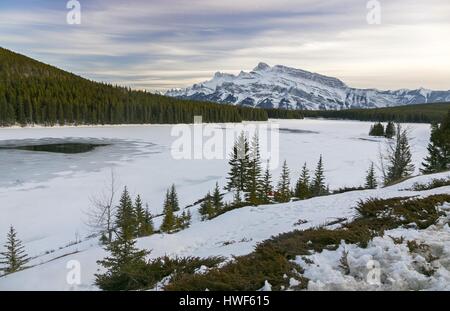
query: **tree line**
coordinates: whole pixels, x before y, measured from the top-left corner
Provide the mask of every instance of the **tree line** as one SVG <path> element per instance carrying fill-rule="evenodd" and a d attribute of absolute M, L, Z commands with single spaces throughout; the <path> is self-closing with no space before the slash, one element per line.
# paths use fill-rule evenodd
<path fill-rule="evenodd" d="M 304 117 L 315 118 L 347 119 L 351 120 L 383 122 L 393 121 L 399 123 L 437 123 L 442 122 L 445 117 L 445 115 L 450 107 L 450 103 L 432 103 L 428 104 L 418 104 L 392 107 L 368 109 L 329 110 L 303 110 L 301 112 Z"/>

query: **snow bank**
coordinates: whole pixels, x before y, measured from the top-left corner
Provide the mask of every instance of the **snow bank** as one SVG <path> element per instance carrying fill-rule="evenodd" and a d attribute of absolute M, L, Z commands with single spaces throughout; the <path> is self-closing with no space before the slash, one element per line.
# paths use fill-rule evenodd
<path fill-rule="evenodd" d="M 450 211 L 446 217 L 441 218 L 438 224 L 424 230 L 408 229 L 399 228 L 385 232 L 384 236 L 374 238 L 369 244 L 367 248 L 361 248 L 352 244 L 341 243 L 338 249 L 334 251 L 325 250 L 310 256 L 297 257 L 295 261 L 305 269 L 304 276 L 310 280 L 308 290 L 450 290 Z M 446 205 L 445 209 L 450 210 L 450 205 Z"/>

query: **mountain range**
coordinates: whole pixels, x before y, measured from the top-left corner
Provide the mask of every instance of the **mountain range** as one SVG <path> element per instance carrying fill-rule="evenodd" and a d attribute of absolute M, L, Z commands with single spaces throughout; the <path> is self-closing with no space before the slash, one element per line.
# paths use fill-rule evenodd
<path fill-rule="evenodd" d="M 375 108 L 450 101 L 450 91 L 435 91 L 422 88 L 411 90 L 407 89 L 382 91 L 375 89 L 361 89 L 350 87 L 339 79 L 299 69 L 278 65 L 272 67 L 264 63 L 259 63 L 252 71 L 248 72 L 241 71 L 238 75 L 217 72 L 211 80 L 196 84 L 185 89 L 173 89 L 166 92 L 166 96 L 188 99 L 209 101 L 242 106 L 264 108 L 301 109 L 308 110 L 338 110 L 354 108 Z"/>

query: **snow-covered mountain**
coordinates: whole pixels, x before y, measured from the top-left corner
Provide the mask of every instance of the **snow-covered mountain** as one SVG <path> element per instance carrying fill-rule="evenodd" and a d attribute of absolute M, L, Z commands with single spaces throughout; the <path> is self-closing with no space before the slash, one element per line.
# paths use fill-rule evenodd
<path fill-rule="evenodd" d="M 410 90 L 406 89 L 391 91 L 382 91 L 375 89 L 358 89 L 350 87 L 338 79 L 302 70 L 279 65 L 271 67 L 265 63 L 261 63 L 250 72 L 241 72 L 237 75 L 217 72 L 211 80 L 197 84 L 185 89 L 169 90 L 166 95 L 174 97 L 202 100 L 253 107 L 268 108 L 301 109 L 313 109 L 330 110 L 356 108 L 370 108 L 450 101 L 450 91 L 435 91 L 423 89 Z"/>

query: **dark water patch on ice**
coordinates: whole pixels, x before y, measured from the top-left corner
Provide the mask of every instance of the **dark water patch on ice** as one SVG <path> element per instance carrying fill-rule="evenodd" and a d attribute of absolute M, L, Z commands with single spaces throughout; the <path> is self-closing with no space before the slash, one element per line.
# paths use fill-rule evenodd
<path fill-rule="evenodd" d="M 28 183 L 37 183 L 47 181 L 54 178 L 69 178 L 78 173 L 88 173 L 97 172 L 107 167 L 119 166 L 123 163 L 162 152 L 162 146 L 147 141 L 100 138 L 78 137 L 69 137 L 67 138 L 52 138 L 9 140 L 0 141 L 0 187 L 17 187 L 24 186 Z"/>
<path fill-rule="evenodd" d="M 75 154 L 88 152 L 93 150 L 98 147 L 108 146 L 108 144 L 102 144 L 80 143 L 57 143 L 55 144 L 28 145 L 14 146 L 0 146 L 0 150 L 3 149 L 15 149 L 28 151 L 41 152 L 61 153 L 66 154 Z"/>
<path fill-rule="evenodd" d="M 300 134 L 319 134 L 319 132 L 315 131 L 305 130 L 299 129 L 281 128 L 278 130 L 283 133 Z"/>

